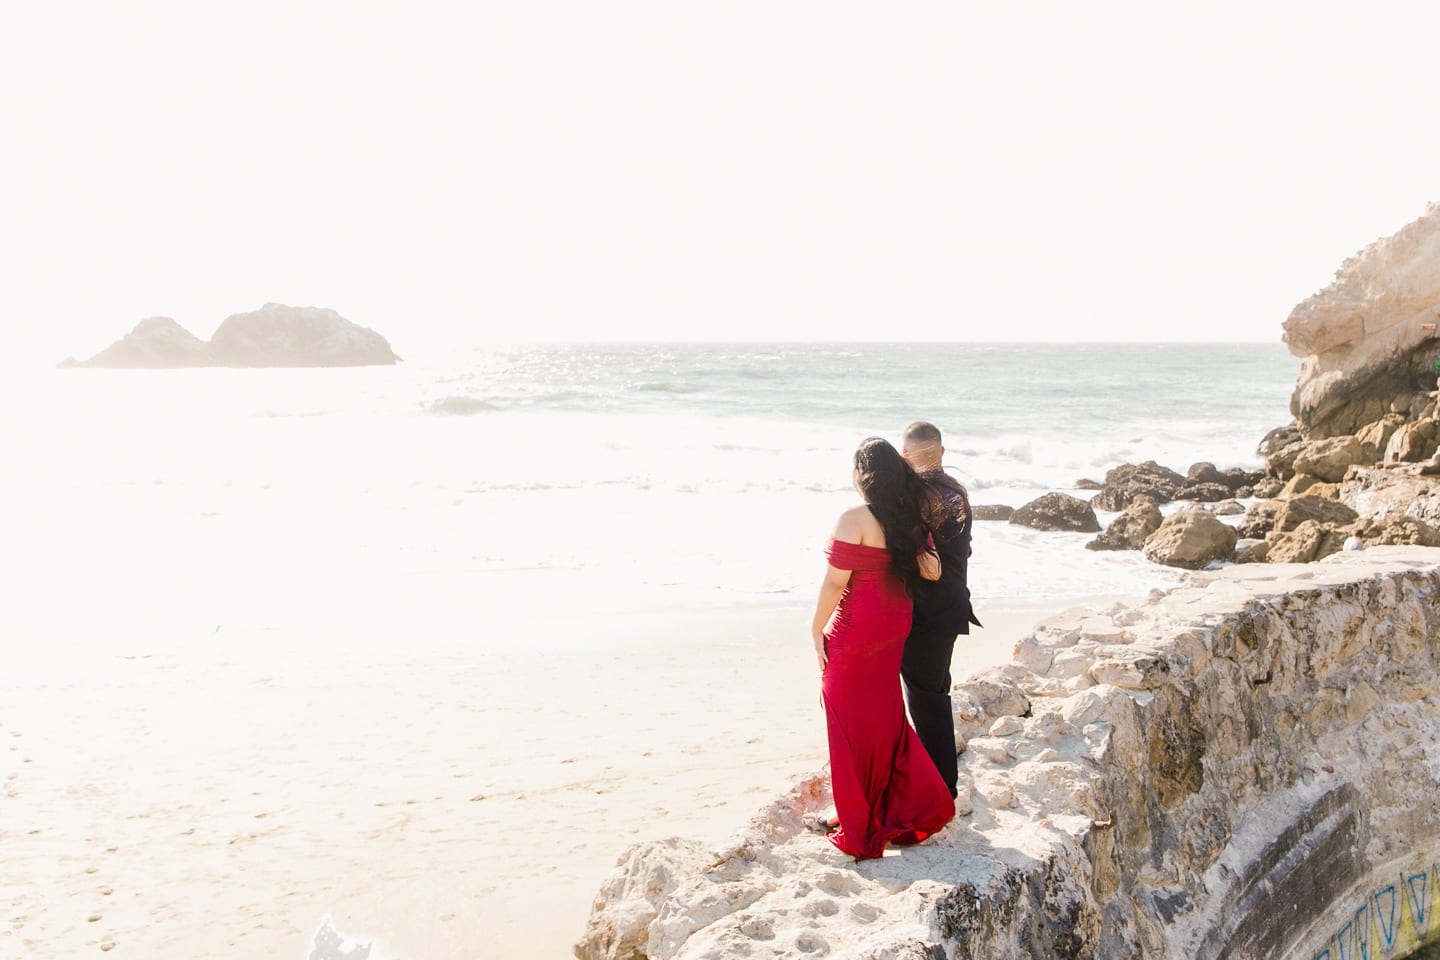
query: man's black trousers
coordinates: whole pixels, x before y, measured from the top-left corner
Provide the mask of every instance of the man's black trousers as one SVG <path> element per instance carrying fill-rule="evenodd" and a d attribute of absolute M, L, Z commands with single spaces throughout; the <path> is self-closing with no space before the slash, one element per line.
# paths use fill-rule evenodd
<path fill-rule="evenodd" d="M 907 639 L 902 658 L 901 673 L 907 702 L 915 730 L 953 797 L 957 794 L 957 751 L 950 693 L 951 685 L 951 662 L 957 631 L 949 624 L 935 626 L 923 625 L 913 631 Z"/>

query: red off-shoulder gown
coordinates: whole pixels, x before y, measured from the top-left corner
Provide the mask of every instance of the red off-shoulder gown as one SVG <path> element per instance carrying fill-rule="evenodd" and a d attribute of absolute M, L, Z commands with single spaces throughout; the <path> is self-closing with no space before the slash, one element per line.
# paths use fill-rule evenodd
<path fill-rule="evenodd" d="M 840 827 L 829 839 L 841 850 L 859 859 L 882 857 L 886 844 L 916 844 L 939 830 L 954 817 L 955 808 L 948 789 L 906 717 L 899 678 L 901 656 L 911 623 L 912 605 L 885 549 L 833 540 L 826 546 L 830 566 L 851 572 L 851 578 L 825 630 L 827 659 L 821 687 L 826 712 L 833 794 Z"/>

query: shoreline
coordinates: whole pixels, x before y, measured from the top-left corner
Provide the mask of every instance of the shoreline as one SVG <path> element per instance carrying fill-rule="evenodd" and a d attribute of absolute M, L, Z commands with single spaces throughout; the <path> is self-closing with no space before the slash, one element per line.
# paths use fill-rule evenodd
<path fill-rule="evenodd" d="M 304 955 L 325 915 L 345 937 L 377 944 L 374 955 L 430 958 L 490 956 L 570 956 L 601 882 L 633 842 L 677 835 L 717 844 L 776 796 L 826 762 L 825 736 L 807 633 L 808 605 L 598 617 L 575 643 L 538 651 L 520 644 L 506 653 L 400 652 L 358 645 L 342 655 L 231 636 L 144 653 L 34 659 L 0 682 L 0 776 L 7 812 L 0 834 L 7 851 L 0 947 L 11 941 L 23 955 L 76 955 L 112 944 L 120 956 Z M 1020 612 L 981 609 L 988 626 L 957 643 L 956 678 L 1010 658 L 1013 645 L 1054 607 Z M 529 629 L 573 629 L 573 620 L 554 617 Z"/>

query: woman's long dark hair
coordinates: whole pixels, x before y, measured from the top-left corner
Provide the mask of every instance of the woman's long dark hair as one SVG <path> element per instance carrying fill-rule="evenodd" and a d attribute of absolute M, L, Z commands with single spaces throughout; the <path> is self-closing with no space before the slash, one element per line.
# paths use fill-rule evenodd
<path fill-rule="evenodd" d="M 910 597 L 916 597 L 927 583 L 920 574 L 917 555 L 925 544 L 929 529 L 926 518 L 928 492 L 926 484 L 894 447 L 883 438 L 871 437 L 862 442 L 855 452 L 854 460 L 860 494 L 882 527 L 895 572 L 902 580 Z"/>

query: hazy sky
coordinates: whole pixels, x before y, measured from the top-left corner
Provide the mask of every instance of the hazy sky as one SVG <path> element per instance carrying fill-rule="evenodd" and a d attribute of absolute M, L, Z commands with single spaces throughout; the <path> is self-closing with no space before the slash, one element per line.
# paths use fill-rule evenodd
<path fill-rule="evenodd" d="M 204 337 L 228 314 L 271 301 L 329 306 L 388 335 L 402 353 L 418 344 L 495 339 L 1275 339 L 1291 306 L 1328 282 L 1343 257 L 1419 215 L 1440 193 L 1440 82 L 1434 55 L 1440 12 L 1435 4 L 1114 3 L 558 2 L 184 2 L 20 3 L 0 4 L 0 318 L 6 336 L 47 359 L 95 352 L 146 315 L 171 315 Z"/>

